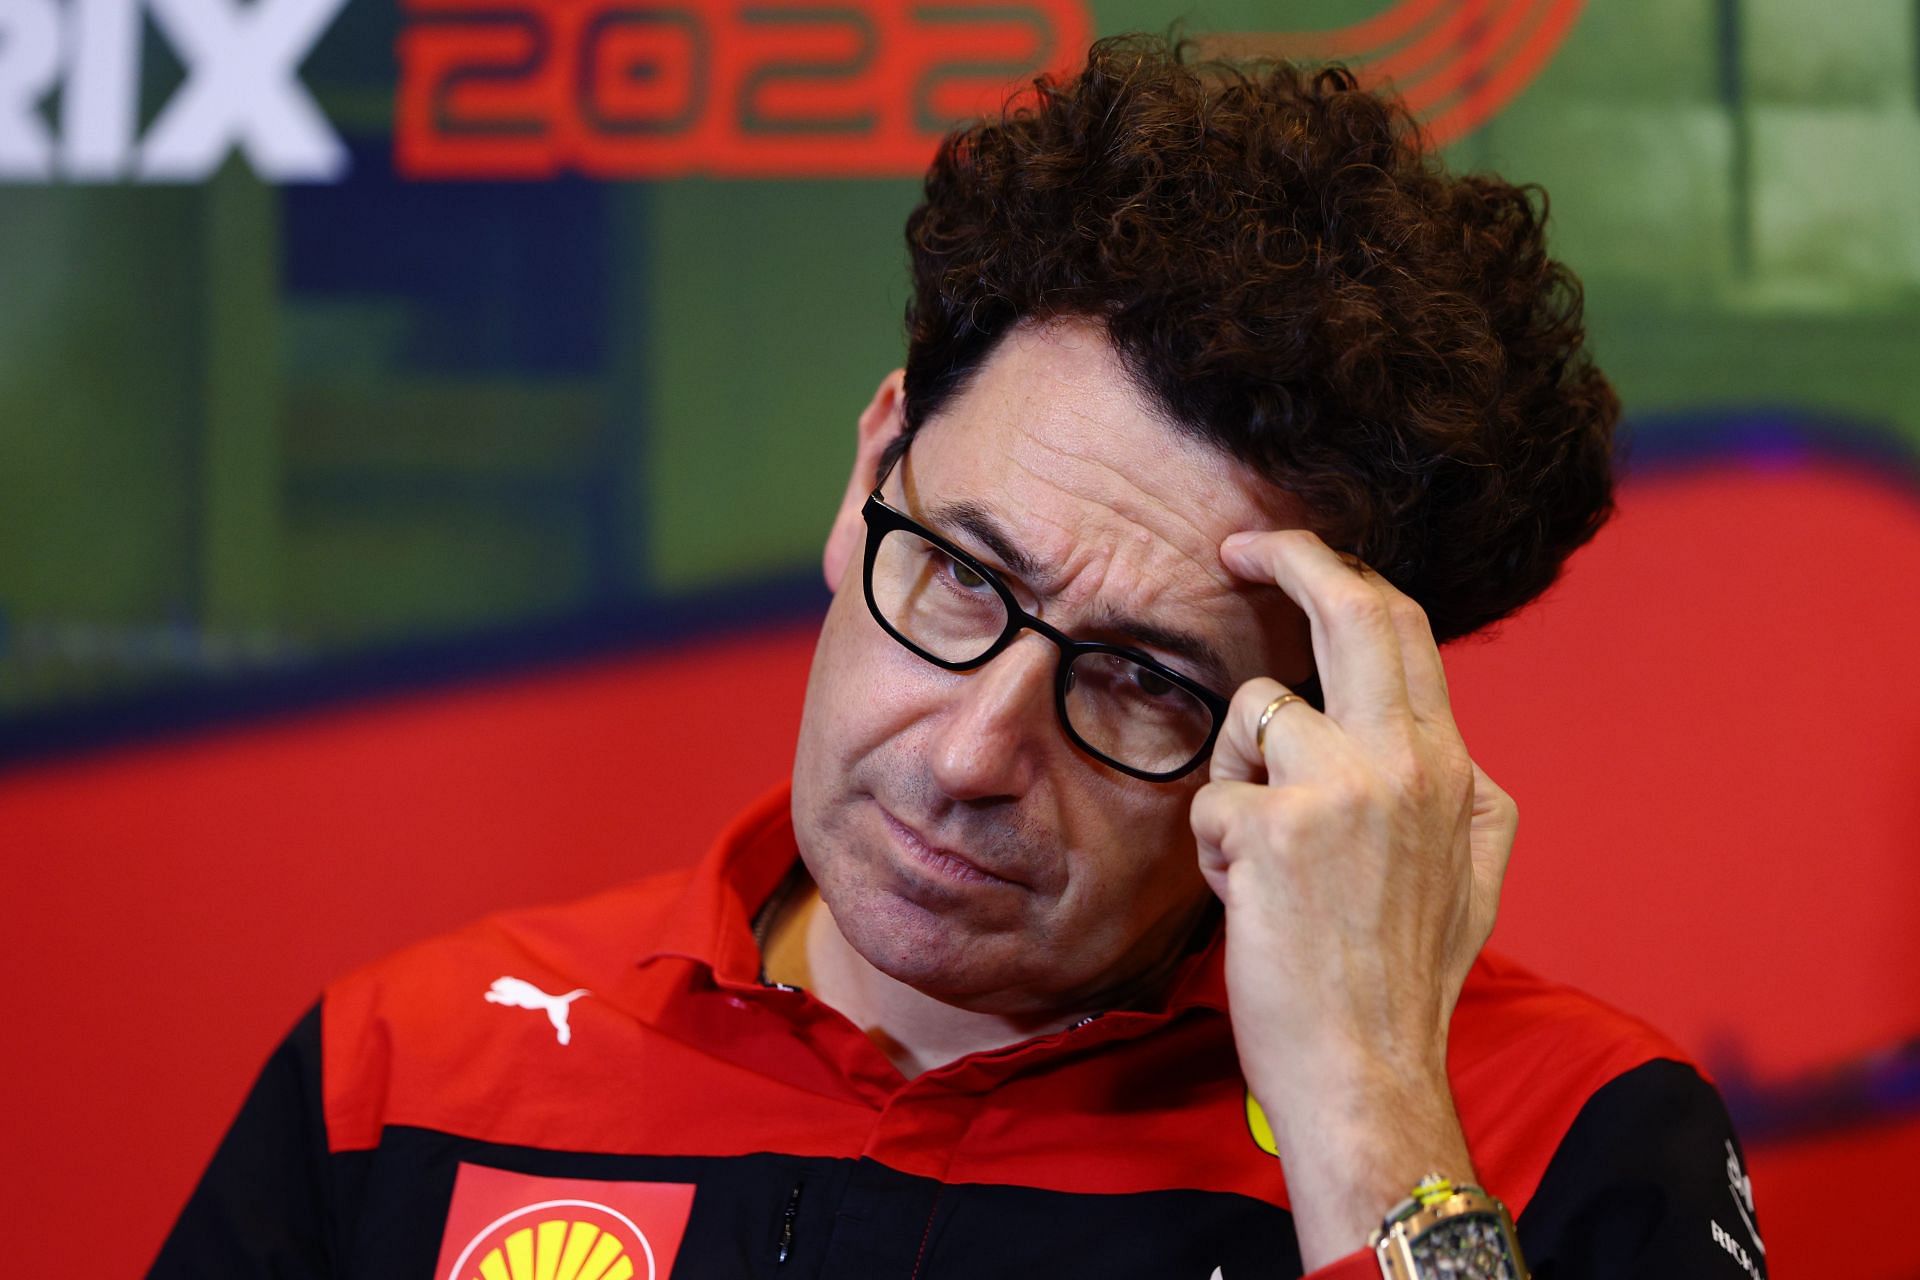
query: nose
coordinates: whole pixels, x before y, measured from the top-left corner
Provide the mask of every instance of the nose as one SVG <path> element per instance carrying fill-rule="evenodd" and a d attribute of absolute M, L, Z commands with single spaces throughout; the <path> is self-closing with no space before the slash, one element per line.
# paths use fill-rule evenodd
<path fill-rule="evenodd" d="M 931 772 L 944 793 L 960 801 L 1023 796 L 1031 786 L 1041 763 L 1061 738 L 1053 702 L 1053 686 L 1059 650 L 1043 636 L 1028 633 L 978 670 L 963 675 L 954 686 L 950 712 L 942 719 L 931 743 Z"/>

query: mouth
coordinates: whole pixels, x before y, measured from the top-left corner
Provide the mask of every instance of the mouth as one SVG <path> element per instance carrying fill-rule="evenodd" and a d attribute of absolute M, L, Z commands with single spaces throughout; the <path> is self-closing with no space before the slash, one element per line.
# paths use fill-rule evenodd
<path fill-rule="evenodd" d="M 918 865 L 951 880 L 972 884 L 1025 888 L 1023 882 L 989 870 L 960 852 L 934 844 L 880 805 L 878 811 L 897 845 Z"/>

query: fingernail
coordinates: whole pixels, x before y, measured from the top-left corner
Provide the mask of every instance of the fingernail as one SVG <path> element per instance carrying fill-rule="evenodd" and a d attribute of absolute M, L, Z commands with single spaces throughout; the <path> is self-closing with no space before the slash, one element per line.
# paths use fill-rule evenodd
<path fill-rule="evenodd" d="M 1243 531 L 1233 533 L 1223 540 L 1222 549 L 1236 549 L 1250 542 L 1258 535 L 1254 532 Z"/>

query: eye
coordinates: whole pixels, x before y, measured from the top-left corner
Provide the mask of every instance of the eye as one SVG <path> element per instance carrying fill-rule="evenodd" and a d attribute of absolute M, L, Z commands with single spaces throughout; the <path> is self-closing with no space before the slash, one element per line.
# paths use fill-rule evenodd
<path fill-rule="evenodd" d="M 1134 669 L 1135 684 L 1141 692 L 1152 698 L 1163 697 L 1177 688 L 1173 683 L 1154 671 L 1136 665 Z"/>
<path fill-rule="evenodd" d="M 959 586 L 968 591 L 977 591 L 988 586 L 988 580 L 962 561 L 948 557 L 949 577 Z"/>

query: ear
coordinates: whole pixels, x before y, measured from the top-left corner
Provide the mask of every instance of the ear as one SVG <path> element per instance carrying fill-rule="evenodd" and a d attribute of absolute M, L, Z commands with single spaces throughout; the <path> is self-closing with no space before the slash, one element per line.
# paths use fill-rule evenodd
<path fill-rule="evenodd" d="M 823 556 L 823 569 L 828 589 L 837 591 L 848 566 L 865 539 L 862 508 L 873 487 L 881 454 L 903 429 L 904 393 L 904 370 L 896 369 L 881 381 L 870 403 L 859 417 L 856 432 L 856 452 L 849 481 L 830 530 Z"/>

